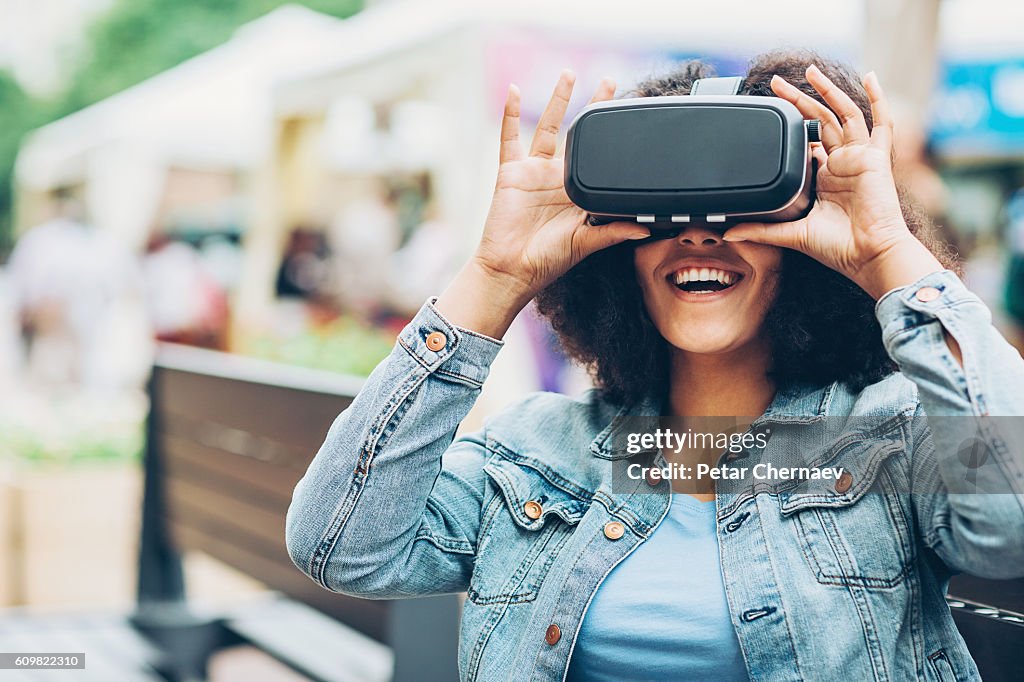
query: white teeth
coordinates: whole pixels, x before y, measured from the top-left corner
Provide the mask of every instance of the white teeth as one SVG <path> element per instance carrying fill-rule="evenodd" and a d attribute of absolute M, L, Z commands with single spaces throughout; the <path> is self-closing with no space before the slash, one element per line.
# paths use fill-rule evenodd
<path fill-rule="evenodd" d="M 673 278 L 676 285 L 684 284 L 689 282 L 710 281 L 716 281 L 726 286 L 730 286 L 738 280 L 739 276 L 733 273 L 714 268 L 684 268 L 676 271 Z"/>

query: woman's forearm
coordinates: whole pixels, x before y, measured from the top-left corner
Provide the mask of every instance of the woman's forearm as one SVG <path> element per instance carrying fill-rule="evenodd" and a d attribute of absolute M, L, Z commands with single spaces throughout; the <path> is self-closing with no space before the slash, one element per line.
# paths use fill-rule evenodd
<path fill-rule="evenodd" d="M 887 350 L 902 372 L 919 386 L 921 404 L 929 416 L 950 415 L 967 416 L 1024 415 L 1024 360 L 1016 349 L 1005 340 L 992 324 L 991 312 L 975 294 L 969 291 L 954 273 L 948 270 L 928 273 L 911 284 L 889 292 L 877 302 L 876 311 Z M 948 336 L 954 340 L 962 358 L 957 360 L 950 345 L 942 342 Z"/>
<path fill-rule="evenodd" d="M 434 307 L 454 325 L 497 339 L 502 338 L 519 312 L 523 309 L 532 297 L 521 284 L 512 277 L 488 271 L 484 265 L 473 259 L 464 266 L 437 300 Z"/>
<path fill-rule="evenodd" d="M 887 293 L 875 307 L 887 349 L 905 376 L 916 384 L 922 409 L 914 418 L 914 461 L 912 489 L 925 539 L 952 568 L 988 577 L 1005 578 L 1024 574 L 1024 434 L 1018 424 L 1024 417 L 1024 360 L 991 324 L 991 314 L 985 305 L 950 270 L 929 274 L 906 287 Z M 963 358 L 956 358 L 945 338 L 955 338 Z"/>
<path fill-rule="evenodd" d="M 378 365 L 350 406 L 339 415 L 306 473 L 295 489 L 287 520 L 287 545 L 295 564 L 323 587 L 365 597 L 388 597 L 464 590 L 469 574 L 479 508 L 474 508 L 475 492 L 466 490 L 466 483 L 479 473 L 484 446 L 470 437 L 451 443 L 456 429 L 474 403 L 501 343 L 453 326 L 428 302 L 402 331 L 391 354 Z M 464 471 L 442 471 L 442 456 L 457 447 Z M 444 503 L 428 506 L 431 495 Z"/>
<path fill-rule="evenodd" d="M 876 301 L 890 291 L 907 286 L 932 273 L 941 272 L 944 268 L 935 256 L 915 237 L 908 234 L 908 238 L 902 240 L 886 250 L 861 270 L 862 280 L 861 285 Z M 947 346 L 958 364 L 962 365 L 962 353 L 956 340 L 948 331 L 944 329 L 944 338 Z"/>

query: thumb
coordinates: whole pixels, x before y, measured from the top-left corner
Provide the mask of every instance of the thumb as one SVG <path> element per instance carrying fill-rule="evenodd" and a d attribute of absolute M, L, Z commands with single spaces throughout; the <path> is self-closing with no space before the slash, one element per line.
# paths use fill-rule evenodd
<path fill-rule="evenodd" d="M 806 223 L 805 219 L 786 223 L 745 223 L 737 225 L 727 230 L 723 235 L 723 240 L 727 242 L 736 242 L 747 241 L 780 247 L 800 250 L 798 249 L 803 240 Z"/>
<path fill-rule="evenodd" d="M 631 240 L 643 239 L 650 236 L 650 230 L 637 224 L 619 222 L 605 225 L 593 225 L 585 224 L 580 228 L 579 241 L 581 256 L 585 257 L 597 251 Z"/>

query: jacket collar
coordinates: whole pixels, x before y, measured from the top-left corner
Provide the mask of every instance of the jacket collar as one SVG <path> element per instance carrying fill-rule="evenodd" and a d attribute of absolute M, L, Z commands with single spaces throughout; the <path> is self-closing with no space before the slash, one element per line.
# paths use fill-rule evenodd
<path fill-rule="evenodd" d="M 804 383 L 792 383 L 779 388 L 765 412 L 753 422 L 753 426 L 771 423 L 807 424 L 822 421 L 828 413 L 832 401 L 839 387 L 839 381 L 823 386 Z M 590 445 L 591 454 L 604 459 L 621 459 L 631 457 L 642 453 L 628 453 L 625 448 L 625 432 L 635 428 L 638 424 L 631 417 L 656 417 L 663 414 L 664 401 L 651 396 L 647 396 L 634 404 L 621 407 L 611 421 L 594 439 Z"/>

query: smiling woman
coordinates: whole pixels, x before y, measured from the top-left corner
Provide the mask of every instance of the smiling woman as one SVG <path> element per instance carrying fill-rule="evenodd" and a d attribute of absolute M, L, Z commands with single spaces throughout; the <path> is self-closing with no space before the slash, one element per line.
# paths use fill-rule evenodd
<path fill-rule="evenodd" d="M 575 79 L 563 72 L 526 153 L 519 143 L 520 94 L 512 85 L 505 106 L 495 193 L 477 252 L 439 298 L 427 301 L 347 410 L 339 416 L 295 492 L 286 525 L 288 548 L 296 565 L 325 588 L 371 599 L 466 591 L 458 652 L 463 680 L 833 680 L 837 672 L 856 680 L 980 680 L 943 596 L 956 571 L 1000 579 L 1024 574 L 1024 497 L 1020 446 L 991 425 L 977 434 L 990 454 L 986 465 L 968 471 L 951 425 L 993 414 L 1024 415 L 1024 359 L 992 328 L 989 310 L 960 280 L 954 262 L 896 190 L 891 167 L 892 124 L 878 80 L 806 52 L 774 52 L 752 62 L 744 94 L 781 97 L 821 125 L 821 144 L 811 148 L 817 164 L 816 202 L 807 215 L 791 223 L 719 225 L 692 223 L 657 240 L 638 222 L 593 223 L 566 195 L 556 141 Z M 511 321 L 535 295 L 571 355 L 592 370 L 597 387 L 577 398 L 538 392 L 491 418 L 481 432 L 453 437 L 479 392 Z M 674 448 L 630 448 L 631 417 L 679 418 L 682 431 L 702 432 L 716 417 L 747 429 L 740 449 Z M 684 94 L 709 71 L 699 63 L 640 86 L 640 97 Z M 697 492 L 651 471 L 728 471 Z M 781 487 L 742 483 L 736 472 L 770 467 Z M 824 478 L 813 491 L 796 488 L 782 471 Z M 966 479 L 1001 494 L 959 494 Z M 610 100 L 615 85 L 605 80 L 593 100 Z M 615 476 L 638 468 L 650 475 Z"/>

